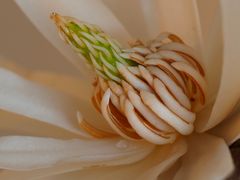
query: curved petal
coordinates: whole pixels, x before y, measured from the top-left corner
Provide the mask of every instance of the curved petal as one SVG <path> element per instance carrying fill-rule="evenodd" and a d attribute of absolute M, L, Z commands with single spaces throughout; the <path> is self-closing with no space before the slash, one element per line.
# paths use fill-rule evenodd
<path fill-rule="evenodd" d="M 58 93 L 64 93 L 63 97 L 68 96 L 76 102 L 81 106 L 79 110 L 82 114 L 85 120 L 92 124 L 98 127 L 106 130 L 111 131 L 111 129 L 105 121 L 100 113 L 96 112 L 91 103 L 90 102 L 92 92 L 88 89 L 92 88 L 90 84 L 86 84 L 83 79 L 78 79 L 68 75 L 64 74 L 53 73 L 40 71 L 32 71 L 24 69 L 20 67 L 15 64 L 3 61 L 0 61 L 0 66 L 10 70 L 27 79 L 49 87 Z M 42 124 L 42 121 L 37 121 L 32 117 L 25 117 L 21 116 L 11 113 L 2 112 L 0 116 L 4 116 L 0 120 L 5 123 L 1 123 L 1 134 L 4 132 L 8 134 L 17 133 L 24 134 L 31 133 L 27 135 L 34 135 L 38 136 L 42 135 L 46 136 L 51 134 L 51 137 L 60 137 L 69 136 L 71 132 L 65 130 L 65 134 L 61 129 L 55 126 L 54 122 L 50 123 L 53 125 L 47 124 Z M 28 126 L 30 123 L 32 128 L 25 128 L 22 126 L 17 126 L 22 123 Z M 42 127 L 46 128 L 44 132 L 39 131 Z M 50 129 L 54 128 L 56 133 L 54 134 Z M 9 118 L 9 121 L 4 121 L 4 118 Z M 58 127 L 60 122 L 56 121 Z M 78 123 L 76 128 L 79 128 Z M 28 103 L 27 99 L 25 103 Z M 47 131 L 48 128 L 50 131 Z M 34 95 L 37 96 L 37 94 Z"/>
<path fill-rule="evenodd" d="M 240 3 L 239 1 L 227 1 L 221 0 L 222 19 L 223 26 L 222 24 L 223 32 L 224 45 L 223 56 L 223 63 L 221 79 L 216 101 L 214 105 L 209 118 L 203 119 L 199 119 L 197 127 L 197 131 L 201 132 L 205 131 L 215 126 L 223 120 L 230 112 L 234 106 L 237 102 L 240 96 L 240 82 L 238 78 L 239 74 L 240 61 L 239 60 L 240 56 L 239 49 L 240 43 L 240 39 L 238 34 L 240 30 L 240 25 L 237 23 L 235 23 L 240 13 L 237 7 L 239 7 Z"/>
<path fill-rule="evenodd" d="M 80 169 L 88 167 L 97 166 L 95 165 L 102 166 L 128 164 L 133 163 L 142 159 L 148 155 L 154 148 L 154 145 L 144 142 L 137 142 L 124 140 L 120 138 L 116 138 L 101 140 L 81 140 L 77 139 L 67 140 L 60 140 L 51 138 L 47 138 L 24 136 L 4 136 L 0 138 L 0 166 L 2 169 L 19 170 L 31 170 L 61 165 L 65 163 L 78 163 Z"/>
<path fill-rule="evenodd" d="M 12 178 L 17 176 L 20 177 L 27 177 L 31 180 L 31 177 L 39 177 L 43 176 L 45 180 L 50 180 L 77 179 L 92 180 L 96 179 L 103 180 L 109 180 L 136 179 L 143 180 L 147 179 L 152 180 L 157 180 L 159 174 L 163 173 L 169 169 L 187 150 L 187 145 L 183 139 L 180 139 L 171 145 L 159 146 L 146 158 L 136 163 L 122 166 L 110 167 L 99 167 L 87 169 L 79 171 L 71 172 L 74 171 L 74 168 L 71 169 L 66 167 L 66 169 L 61 169 L 58 171 L 52 170 L 50 174 L 42 172 L 29 172 L 24 173 L 14 172 L 3 172 L 4 176 L 1 177 L 10 177 Z M 53 174 L 60 174 L 55 176 L 45 177 L 50 175 Z M 61 174 L 65 172 L 69 172 L 70 173 Z M 27 176 L 28 173 L 32 176 Z"/>
<path fill-rule="evenodd" d="M 35 1 L 27 0 L 15 0 L 15 1 L 26 15 L 37 28 L 45 37 L 49 41 L 68 59 L 72 62 L 79 68 L 81 73 L 87 78 L 89 79 L 91 73 L 87 70 L 83 62 L 69 49 L 65 47 L 67 46 L 59 39 L 57 31 L 53 23 L 49 18 L 49 14 L 53 11 L 56 11 L 62 14 L 75 17 L 83 21 L 86 21 L 90 23 L 99 25 L 101 27 L 108 33 L 112 35 L 113 37 L 118 39 L 121 43 L 125 44 L 130 38 L 128 33 L 121 24 L 105 5 L 101 1 L 95 0 L 88 1 L 82 0 L 67 0 L 69 1 L 61 0 L 49 2 L 48 0 Z"/>
<path fill-rule="evenodd" d="M 226 119 L 221 123 L 217 126 L 210 130 L 210 134 L 211 133 L 217 136 L 221 137 L 225 140 L 228 145 L 230 145 L 236 141 L 236 140 L 240 139 L 240 112 L 238 109 L 238 112 L 236 112 Z"/>
<path fill-rule="evenodd" d="M 68 139 L 77 138 L 81 138 L 82 136 L 77 133 L 75 133 L 55 125 L 47 123 L 31 118 L 17 114 L 1 110 L 0 111 L 0 136 L 14 135 L 33 136 L 49 137 L 56 138 Z"/>
<path fill-rule="evenodd" d="M 221 9 L 219 0 L 209 1 L 201 1 L 195 0 L 199 18 L 199 22 L 201 26 L 201 30 L 202 56 L 203 63 L 202 64 L 204 67 L 205 72 L 208 84 L 208 94 L 210 98 L 214 97 L 215 99 L 215 96 L 219 87 L 222 68 L 223 63 L 222 60 L 223 45 L 222 28 Z"/>
<path fill-rule="evenodd" d="M 194 134 L 188 137 L 188 151 L 185 155 L 182 160 L 182 165 L 173 180 L 193 180 L 191 179 L 198 180 L 215 180 L 224 179 L 233 171 L 234 167 L 230 152 L 228 147 L 224 140 L 214 136 L 206 134 Z"/>
<path fill-rule="evenodd" d="M 121 22 L 133 37 L 142 39 L 147 37 L 147 29 L 148 27 L 146 25 L 144 13 L 144 6 L 142 6 L 142 2 L 140 1 L 128 1 L 124 0 L 120 1 L 116 0 L 103 0 L 103 1 L 106 5 L 114 14 Z M 145 3 L 150 5 L 152 3 Z"/>
<path fill-rule="evenodd" d="M 86 81 L 69 76 L 65 74 L 59 74 L 47 72 L 38 71 L 34 71 L 27 76 L 29 79 L 52 88 L 70 95 L 71 96 L 73 96 L 78 99 L 79 103 L 80 103 L 81 107 L 79 110 L 85 120 L 99 128 L 102 128 L 106 130 L 111 131 L 111 129 L 107 123 L 106 122 L 103 116 L 97 111 L 95 109 L 90 100 L 92 97 L 92 86 L 90 83 L 86 83 Z"/>
<path fill-rule="evenodd" d="M 156 0 L 147 1 L 143 0 L 135 1 L 130 1 L 124 0 L 120 1 L 116 0 L 102 0 L 112 11 L 116 16 L 125 26 L 128 31 L 136 38 L 147 39 L 147 40 L 155 38 L 160 32 L 171 32 L 177 34 L 189 43 L 194 46 L 198 48 L 200 45 L 200 41 L 199 37 L 200 33 L 200 23 L 198 17 L 198 12 L 196 6 L 196 1 L 190 0 L 166 1 L 168 0 L 154 1 Z"/>
<path fill-rule="evenodd" d="M 157 1 L 156 5 L 158 9 L 156 13 L 157 13 L 157 17 L 158 21 L 157 23 L 159 28 L 158 27 L 157 31 L 168 32 L 170 32 L 178 35 L 188 44 L 198 51 L 198 53 L 202 53 L 200 51 L 201 41 L 200 37 L 201 29 L 198 17 L 198 13 L 196 7 L 196 1 L 194 0 L 182 0 L 176 1 L 160 0 L 162 1 Z M 157 30 L 149 30 L 156 33 L 159 33 L 155 31 Z M 149 22 L 151 22 L 151 19 L 148 19 Z M 153 3 L 153 7 L 154 5 L 154 1 L 152 1 Z M 150 28 L 152 28 L 151 25 Z"/>
<path fill-rule="evenodd" d="M 72 132 L 86 137 L 87 135 L 82 131 L 78 127 L 77 119 L 76 115 L 79 110 L 80 112 L 82 107 L 86 108 L 86 103 L 82 102 L 79 100 L 56 90 L 51 89 L 37 84 L 28 80 L 24 79 L 16 74 L 5 69 L 0 69 L 0 81 L 1 85 L 0 92 L 0 109 L 10 112 L 33 119 L 46 123 L 57 126 Z"/>
<path fill-rule="evenodd" d="M 28 75 L 24 77 L 30 80 L 57 90 L 65 93 L 80 99 L 86 101 L 90 99 L 92 95 L 92 86 L 91 84 L 84 81 L 83 79 L 75 78 L 66 74 L 62 74 L 58 73 L 43 71 L 37 71 L 33 70 L 35 71 L 28 71 Z M 84 96 L 83 94 L 82 92 L 84 92 Z"/>

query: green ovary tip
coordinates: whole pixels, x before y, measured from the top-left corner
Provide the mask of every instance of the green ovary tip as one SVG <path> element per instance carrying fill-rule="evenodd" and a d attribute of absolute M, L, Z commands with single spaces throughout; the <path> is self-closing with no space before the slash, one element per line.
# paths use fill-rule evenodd
<path fill-rule="evenodd" d="M 123 64 L 127 66 L 134 66 L 138 64 L 130 59 L 127 59 L 121 56 L 122 50 L 119 46 L 117 42 L 104 33 L 99 27 L 87 23 L 81 22 L 71 17 L 61 16 L 56 13 L 52 13 L 51 16 L 58 28 L 59 34 L 63 40 L 69 44 L 76 52 L 81 54 L 86 59 L 88 63 L 92 65 L 97 73 L 99 75 L 106 79 L 110 79 L 115 81 L 120 82 L 122 78 L 117 68 L 117 62 Z"/>

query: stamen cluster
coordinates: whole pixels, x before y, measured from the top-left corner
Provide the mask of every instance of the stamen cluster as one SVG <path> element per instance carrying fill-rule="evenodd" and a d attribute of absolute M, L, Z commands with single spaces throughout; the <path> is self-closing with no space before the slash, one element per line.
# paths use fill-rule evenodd
<path fill-rule="evenodd" d="M 94 84 L 94 94 L 92 100 L 94 105 L 102 114 L 111 127 L 115 130 L 116 134 L 128 139 L 135 140 L 144 139 L 155 144 L 165 144 L 174 142 L 178 135 L 188 135 L 194 131 L 194 122 L 196 118 L 196 111 L 205 104 L 206 98 L 206 83 L 204 77 L 204 72 L 193 49 L 185 44 L 180 38 L 175 35 L 168 33 L 162 33 L 154 40 L 147 44 L 137 41 L 128 49 L 123 49 L 112 39 L 101 31 L 98 27 L 81 22 L 69 17 L 64 17 L 54 14 L 53 17 L 58 27 L 61 37 L 79 53 L 86 58 L 88 62 L 93 66 L 98 75 Z M 102 137 L 111 136 L 112 134 L 101 131 L 86 122 L 82 121 L 80 123 L 81 127 L 97 137 Z"/>

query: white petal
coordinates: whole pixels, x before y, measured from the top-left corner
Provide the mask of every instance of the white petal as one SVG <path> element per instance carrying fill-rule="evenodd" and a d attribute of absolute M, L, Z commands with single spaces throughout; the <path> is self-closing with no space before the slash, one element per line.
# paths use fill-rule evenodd
<path fill-rule="evenodd" d="M 132 36 L 136 38 L 146 38 L 147 32 L 146 33 L 147 27 L 145 21 L 143 9 L 141 1 L 127 1 L 109 0 L 103 0 L 103 1 L 111 10 L 122 23 Z M 141 19 L 141 21 L 139 20 L 137 19 Z M 141 29 L 140 31 L 138 30 Z M 123 12 L 124 10 L 124 14 Z"/>
<path fill-rule="evenodd" d="M 85 82 L 81 79 L 74 78 L 65 74 L 59 74 L 47 72 L 39 71 L 33 71 L 27 70 L 6 61 L 0 61 L 0 66 L 11 70 L 22 76 L 27 79 L 43 84 L 53 89 L 59 93 L 59 91 L 64 92 L 64 97 L 70 94 L 71 98 L 69 99 L 79 99 L 73 101 L 78 101 L 85 106 L 81 106 L 81 111 L 87 121 L 89 121 L 92 125 L 93 123 L 98 127 L 110 131 L 110 128 L 100 113 L 96 113 L 96 112 L 88 100 L 91 98 L 91 85 L 87 86 Z M 12 134 L 27 135 L 55 137 L 58 138 L 67 138 L 80 137 L 75 133 L 71 132 L 61 128 L 57 125 L 60 123 L 56 120 L 57 126 L 52 125 L 54 122 L 50 124 L 44 123 L 40 120 L 4 111 L 0 111 L 1 115 L 0 122 L 0 135 Z M 76 124 L 78 129 L 79 129 L 78 124 Z M 27 101 L 23 103 L 29 103 Z M 8 118 L 8 121 L 4 120 Z M 30 127 L 32 128 L 25 128 Z"/>
<path fill-rule="evenodd" d="M 196 11 L 198 11 L 199 21 L 200 19 L 201 29 L 202 57 L 201 61 L 204 62 L 201 64 L 205 67 L 205 72 L 208 84 L 208 93 L 210 97 L 215 96 L 219 87 L 220 82 L 220 78 L 222 70 L 223 60 L 223 50 L 224 44 L 222 28 L 222 15 L 220 1 L 196 1 Z"/>
<path fill-rule="evenodd" d="M 98 25 L 103 28 L 106 32 L 110 34 L 121 42 L 126 44 L 130 37 L 128 33 L 122 25 L 105 5 L 101 1 L 95 0 L 90 1 L 80 0 L 72 0 L 66 1 L 64 0 L 54 1 L 50 3 L 48 0 L 37 1 L 25 0 L 17 0 L 15 1 L 21 9 L 36 27 L 45 37 L 49 41 L 60 51 L 64 56 L 75 64 L 85 76 L 89 81 L 90 74 L 92 73 L 85 68 L 84 61 L 80 60 L 74 53 L 73 51 L 68 48 L 66 48 L 66 44 L 63 43 L 59 37 L 55 26 L 53 22 L 49 18 L 49 14 L 54 11 L 56 11 L 64 15 L 68 16 L 72 16 L 84 21 L 94 24 Z"/>
<path fill-rule="evenodd" d="M 79 133 L 75 133 L 63 128 L 47 123 L 31 118 L 25 117 L 27 116 L 23 116 L 5 111 L 0 110 L 0 136 L 13 135 L 21 135 L 34 136 L 49 137 L 66 139 L 77 138 L 81 138 L 81 134 L 80 136 Z"/>
<path fill-rule="evenodd" d="M 27 74 L 27 75 L 22 77 L 30 80 L 57 90 L 65 93 L 85 101 L 89 100 L 89 99 L 92 95 L 92 86 L 90 82 L 88 83 L 81 78 L 82 77 L 78 78 L 65 74 L 55 73 L 54 72 L 36 71 L 26 70 Z M 24 75 L 21 72 L 20 75 Z M 21 67 L 16 67 L 19 68 Z"/>
<path fill-rule="evenodd" d="M 74 96 L 74 98 L 79 98 L 79 103 L 81 104 L 81 108 L 79 110 L 84 118 L 86 120 L 97 127 L 108 130 L 112 130 L 111 129 L 105 121 L 101 114 L 95 110 L 95 109 L 90 100 L 92 96 L 92 85 L 89 83 L 85 83 L 87 82 L 82 79 L 78 79 L 71 76 L 69 76 L 65 74 L 59 74 L 47 72 L 37 71 L 24 71 L 28 74 L 27 75 L 23 77 L 26 78 L 48 86 L 57 90 L 57 91 L 61 91 L 72 96 Z M 22 70 L 20 73 L 19 68 L 19 67 L 15 66 L 15 70 L 19 71 L 20 74 L 22 74 Z M 102 87 L 105 85 L 102 79 L 100 77 L 100 80 Z"/>
<path fill-rule="evenodd" d="M 161 32 L 171 32 L 180 35 L 187 43 L 191 43 L 191 45 L 198 46 L 200 42 L 199 37 L 200 31 L 198 15 L 196 11 L 196 6 L 195 1 L 189 0 L 167 1 L 168 0 L 154 1 L 155 0 L 148 1 L 142 0 L 130 2 L 129 1 L 105 0 L 111 8 L 116 15 L 127 27 L 132 34 L 139 38 L 146 38 L 150 39 L 154 38 Z M 128 15 L 131 14 L 131 17 Z"/>
<path fill-rule="evenodd" d="M 217 136 L 221 137 L 225 140 L 228 145 L 230 145 L 236 141 L 236 140 L 240 139 L 240 111 L 236 112 L 229 117 L 227 118 L 217 126 L 212 129 L 211 130 L 210 132 Z"/>
<path fill-rule="evenodd" d="M 170 32 L 176 34 L 182 38 L 186 44 L 188 44 L 199 50 L 200 45 L 201 41 L 200 37 L 201 31 L 198 17 L 198 13 L 196 7 L 196 1 L 189 0 L 185 0 L 173 1 L 162 0 L 157 2 L 158 9 L 156 14 L 159 20 L 159 29 L 158 31 L 166 32 Z"/>
<path fill-rule="evenodd" d="M 221 16 L 222 18 L 223 36 L 224 40 L 223 65 L 220 86 L 218 91 L 217 98 L 209 118 L 205 119 L 199 119 L 199 123 L 197 127 L 196 127 L 198 131 L 202 132 L 207 130 L 215 126 L 223 120 L 231 111 L 238 100 L 240 96 L 240 82 L 238 78 L 240 71 L 239 72 L 240 62 L 239 60 L 240 56 L 239 50 L 240 42 L 239 35 L 240 28 L 239 24 L 235 23 L 240 12 L 237 7 L 240 5 L 240 2 L 236 1 L 226 1 L 222 0 L 221 3 L 222 12 Z"/>
<path fill-rule="evenodd" d="M 233 171 L 234 167 L 230 152 L 228 147 L 224 140 L 211 135 L 205 134 L 197 134 L 189 136 L 188 142 L 188 151 L 185 155 L 182 160 L 182 165 L 175 177 L 174 180 L 204 180 L 215 180 L 224 179 Z"/>
<path fill-rule="evenodd" d="M 25 135 L 44 136 L 49 136 L 59 138 L 68 138 L 79 137 L 79 134 L 74 131 L 70 131 L 66 129 L 59 127 L 60 122 L 57 122 L 57 126 L 53 126 L 53 122 L 50 124 L 38 119 L 36 119 L 22 115 L 1 110 L 0 113 L 0 135 L 13 134 Z M 45 85 L 49 86 L 54 89 L 57 89 L 57 93 L 59 94 L 59 91 L 63 91 L 64 93 L 71 94 L 71 96 L 75 96 L 80 98 L 79 94 L 85 88 L 82 81 L 66 76 L 49 73 L 43 72 L 37 72 L 39 71 L 33 72 L 28 71 L 8 62 L 2 62 L 1 60 L 0 64 L 4 67 L 12 70 L 18 74 L 24 75 L 25 78 L 33 80 L 42 83 Z M 45 88 L 46 92 L 50 93 L 47 88 Z M 65 97 L 69 95 L 64 94 L 64 98 Z M 24 101 L 24 103 L 28 103 L 28 101 Z M 13 84 L 16 82 L 10 82 Z M 52 121 L 49 118 L 48 121 Z M 71 88 L 66 88 L 66 86 L 69 87 Z M 71 123 L 70 121 L 66 123 Z M 76 128 L 78 129 L 78 124 Z M 56 92 L 56 90 L 53 91 Z M 5 87 L 8 88 L 10 87 Z M 69 98 L 72 99 L 74 98 Z"/>
<path fill-rule="evenodd" d="M 130 179 L 147 180 L 145 179 L 153 180 L 157 180 L 158 175 L 161 174 L 167 170 L 186 152 L 187 148 L 185 141 L 181 139 L 171 145 L 167 145 L 158 147 L 146 158 L 136 163 L 128 165 L 112 167 L 107 167 L 93 168 L 80 171 L 76 171 L 72 173 L 61 174 L 59 175 L 47 178 L 42 178 L 45 180 L 57 180 L 74 179 L 95 180 L 93 179 L 104 180 L 117 180 Z M 36 172 L 28 172 L 24 173 L 14 172 L 2 172 L 6 176 L 1 176 L 6 179 L 10 177 L 12 178 L 16 177 L 24 177 L 28 176 L 28 178 L 42 176 L 49 176 L 48 172 L 34 171 Z M 55 173 L 67 172 L 72 171 L 75 169 L 73 168 L 69 169 L 67 166 L 66 169 L 56 169 L 58 170 L 53 169 L 52 171 L 53 175 L 55 170 Z"/>
<path fill-rule="evenodd" d="M 102 140 L 81 140 L 77 139 L 67 140 L 60 140 L 51 138 L 47 138 L 24 136 L 4 136 L 0 138 L 0 166 L 2 169 L 23 170 L 29 170 L 50 167 L 56 165 L 61 165 L 65 163 L 77 163 L 81 164 L 80 168 L 90 167 L 96 165 L 102 166 L 103 165 L 112 165 L 127 164 L 135 162 L 142 159 L 146 156 L 153 150 L 154 146 L 145 142 L 139 142 L 129 141 L 118 138 Z"/>
<path fill-rule="evenodd" d="M 35 83 L 22 78 L 18 75 L 4 69 L 0 69 L 0 81 L 1 85 L 0 92 L 0 109 L 14 113 L 19 115 L 28 117 L 46 123 L 60 127 L 72 132 L 85 136 L 86 134 L 81 131 L 78 127 L 76 116 L 76 112 L 80 111 L 81 107 L 86 107 L 85 103 L 77 99 L 55 90 L 39 85 Z"/>

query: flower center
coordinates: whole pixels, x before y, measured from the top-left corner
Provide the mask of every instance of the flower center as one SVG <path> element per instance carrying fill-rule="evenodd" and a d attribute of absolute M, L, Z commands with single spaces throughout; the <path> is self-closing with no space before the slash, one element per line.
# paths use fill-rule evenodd
<path fill-rule="evenodd" d="M 133 43 L 130 49 L 123 49 L 112 39 L 101 31 L 98 27 L 86 23 L 80 22 L 73 18 L 53 14 L 51 17 L 57 25 L 61 37 L 78 53 L 87 59 L 87 62 L 93 66 L 97 74 L 97 78 L 94 84 L 94 93 L 92 101 L 98 111 L 101 112 L 105 119 L 117 134 L 127 139 L 136 140 L 144 139 L 155 144 L 165 144 L 174 142 L 178 135 L 188 135 L 192 133 L 194 129 L 194 122 L 196 118 L 196 112 L 202 108 L 206 100 L 206 83 L 204 77 L 204 70 L 197 60 L 199 59 L 191 47 L 187 46 L 178 36 L 170 33 L 162 33 L 154 40 L 147 44 L 140 41 Z M 82 120 L 79 125 L 95 137 L 103 138 L 115 135 L 102 131 Z"/>
<path fill-rule="evenodd" d="M 204 72 L 201 66 L 196 59 L 197 57 L 192 49 L 184 44 L 182 40 L 176 36 L 168 33 L 163 33 L 158 38 L 147 45 L 134 46 L 130 49 L 124 51 L 121 56 L 135 61 L 140 65 L 127 67 L 121 64 L 117 64 L 117 68 L 124 79 L 120 84 L 110 80 L 106 80 L 100 77 L 97 78 L 93 100 L 94 105 L 102 114 L 116 132 L 125 138 L 134 140 L 142 138 L 150 142 L 157 144 L 161 144 L 172 143 L 176 139 L 177 135 L 189 135 L 194 129 L 193 125 L 196 118 L 196 112 L 200 110 L 205 103 L 206 93 L 206 83 L 204 79 Z"/>

